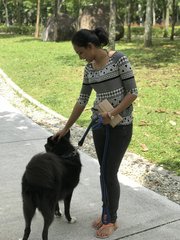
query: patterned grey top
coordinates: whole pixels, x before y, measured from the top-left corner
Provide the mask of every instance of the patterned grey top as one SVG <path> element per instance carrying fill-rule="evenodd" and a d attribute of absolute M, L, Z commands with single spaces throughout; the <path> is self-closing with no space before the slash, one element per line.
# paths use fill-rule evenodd
<path fill-rule="evenodd" d="M 81 106 L 86 106 L 90 96 L 92 89 L 94 89 L 96 93 L 96 98 L 94 102 L 94 105 L 92 109 L 93 115 L 98 113 L 97 104 L 107 98 L 114 108 L 121 102 L 125 95 L 129 92 L 135 95 L 139 94 L 138 93 L 133 73 L 131 66 L 126 56 L 120 52 L 116 52 L 110 57 L 108 62 L 104 68 L 100 70 L 95 70 L 92 65 L 92 63 L 88 63 L 85 68 L 84 77 L 82 87 L 78 101 Z M 132 115 L 133 107 L 132 105 L 119 114 L 123 117 L 123 121 L 119 124 L 124 125 L 129 125 L 132 121 Z"/>

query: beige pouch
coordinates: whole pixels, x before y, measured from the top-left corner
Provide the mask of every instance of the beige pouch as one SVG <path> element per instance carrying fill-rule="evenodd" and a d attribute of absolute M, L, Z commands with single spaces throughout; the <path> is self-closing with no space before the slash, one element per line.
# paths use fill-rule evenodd
<path fill-rule="evenodd" d="M 101 113 L 106 112 L 110 112 L 114 109 L 113 107 L 107 99 L 104 100 L 98 104 L 98 111 Z M 124 119 L 122 118 L 119 114 L 113 117 L 115 118 L 111 120 L 110 124 L 113 128 L 114 127 L 118 124 Z"/>

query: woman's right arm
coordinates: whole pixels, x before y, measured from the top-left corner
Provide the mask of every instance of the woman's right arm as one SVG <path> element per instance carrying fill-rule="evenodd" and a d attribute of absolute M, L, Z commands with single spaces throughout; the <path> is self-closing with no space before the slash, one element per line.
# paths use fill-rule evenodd
<path fill-rule="evenodd" d="M 75 104 L 71 114 L 64 128 L 63 129 L 58 131 L 54 136 L 55 139 L 57 137 L 60 138 L 66 134 L 74 123 L 75 123 L 80 116 L 83 111 L 85 107 L 85 106 L 80 105 L 79 102 L 75 102 L 77 103 Z"/>
<path fill-rule="evenodd" d="M 87 71 L 85 67 L 83 82 L 82 87 L 80 93 L 80 95 L 77 101 L 67 122 L 64 128 L 63 129 L 58 131 L 54 136 L 54 137 L 58 137 L 60 138 L 66 134 L 74 123 L 75 123 L 80 116 L 84 109 L 85 109 L 86 105 L 88 102 L 90 95 L 92 91 L 92 87 L 91 86 L 88 82 Z"/>

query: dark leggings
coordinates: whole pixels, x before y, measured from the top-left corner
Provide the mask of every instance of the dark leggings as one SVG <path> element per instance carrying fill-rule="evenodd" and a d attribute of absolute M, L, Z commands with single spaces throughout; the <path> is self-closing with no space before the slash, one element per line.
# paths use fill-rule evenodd
<path fill-rule="evenodd" d="M 117 212 L 119 204 L 120 192 L 120 186 L 117 175 L 120 164 L 126 151 L 131 140 L 132 134 L 132 124 L 128 125 L 120 125 L 113 128 L 109 125 L 109 143 L 106 158 L 106 165 L 104 175 L 105 173 L 105 178 L 108 195 L 109 205 L 109 209 L 112 223 L 115 223 L 117 218 Z M 95 130 L 93 130 L 93 135 L 94 143 L 98 159 L 100 166 L 101 166 L 103 159 L 104 148 L 106 136 L 106 126 L 102 125 L 101 127 Z"/>

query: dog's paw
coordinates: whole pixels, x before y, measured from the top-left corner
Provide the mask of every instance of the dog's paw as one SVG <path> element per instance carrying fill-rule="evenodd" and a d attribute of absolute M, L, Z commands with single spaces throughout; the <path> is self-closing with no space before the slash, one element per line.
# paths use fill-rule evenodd
<path fill-rule="evenodd" d="M 55 211 L 54 215 L 56 216 L 54 217 L 62 217 L 62 212 L 60 211 Z"/>
<path fill-rule="evenodd" d="M 76 222 L 77 221 L 76 217 L 71 217 L 71 220 L 67 222 L 71 224 L 72 224 Z"/>

